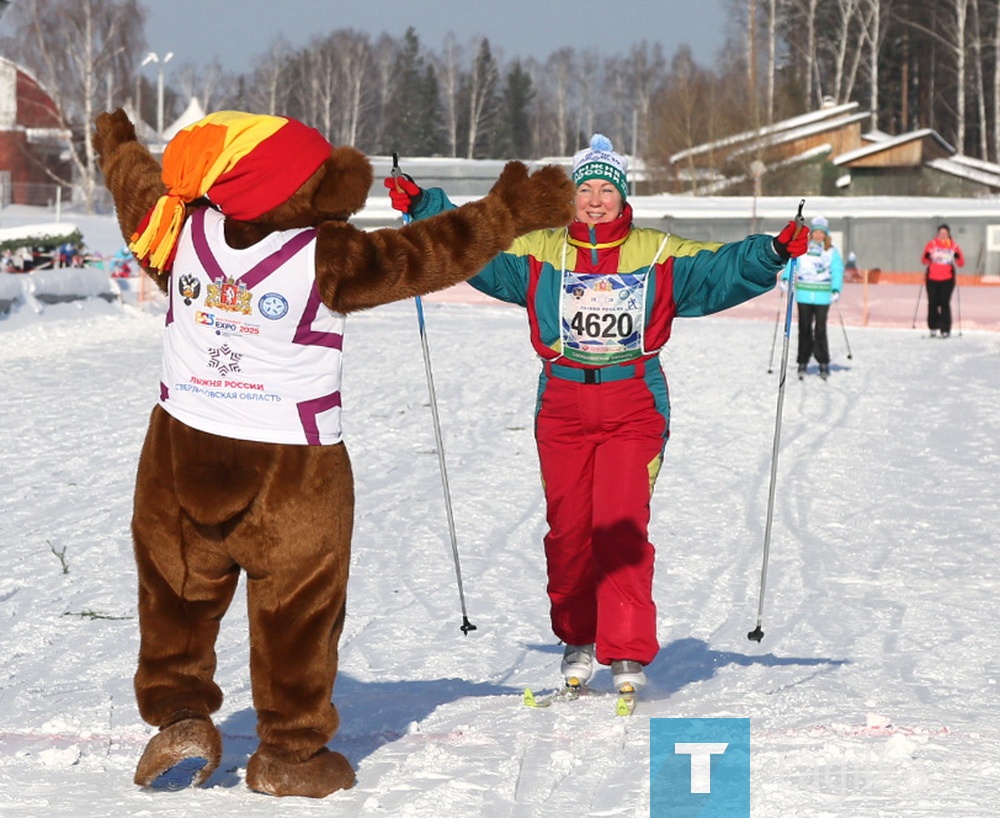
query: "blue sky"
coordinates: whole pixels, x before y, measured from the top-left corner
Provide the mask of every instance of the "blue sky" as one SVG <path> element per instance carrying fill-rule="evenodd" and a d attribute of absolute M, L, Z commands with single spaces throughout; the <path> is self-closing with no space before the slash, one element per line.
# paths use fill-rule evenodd
<path fill-rule="evenodd" d="M 544 57 L 563 46 L 595 50 L 601 54 L 626 54 L 631 45 L 640 41 L 660 42 L 668 58 L 684 43 L 691 47 L 697 62 L 711 64 L 724 41 L 729 0 L 620 0 L 616 3 L 587 0 L 353 0 L 145 0 L 148 11 L 146 31 L 149 48 L 158 53 L 174 52 L 173 67 L 186 63 L 206 64 L 216 57 L 227 71 L 247 71 L 255 58 L 267 52 L 279 33 L 294 46 L 304 46 L 314 35 L 345 27 L 376 35 L 385 32 L 398 37 L 412 24 L 425 47 L 437 51 L 449 31 L 463 44 L 478 36 L 488 36 L 492 47 L 506 58 L 536 54 Z"/>

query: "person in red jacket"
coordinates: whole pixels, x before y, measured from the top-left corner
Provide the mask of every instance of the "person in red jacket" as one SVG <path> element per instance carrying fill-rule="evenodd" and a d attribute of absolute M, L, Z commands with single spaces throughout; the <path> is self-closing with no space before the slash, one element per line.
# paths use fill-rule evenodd
<path fill-rule="evenodd" d="M 691 240 L 634 224 L 627 180 L 627 157 L 616 152 L 608 137 L 595 133 L 588 147 L 574 154 L 575 219 L 567 228 L 533 231 L 493 258 L 469 283 L 479 291 L 527 309 L 530 342 L 541 360 L 534 430 L 545 496 L 548 530 L 543 540 L 552 631 L 565 646 L 560 670 L 569 689 L 578 689 L 592 678 L 598 664 L 610 666 L 614 691 L 633 695 L 646 681 L 645 670 L 658 652 L 655 603 L 652 594 L 655 549 L 649 538 L 651 498 L 669 435 L 669 396 L 658 354 L 670 338 L 674 317 L 696 317 L 719 312 L 772 289 L 784 263 L 807 252 L 809 229 L 791 220 L 777 237 L 759 234 L 728 244 Z M 407 176 L 398 174 L 385 180 L 394 207 L 419 221 L 454 207 L 441 188 L 423 189 Z"/>
<path fill-rule="evenodd" d="M 942 338 L 949 337 L 951 329 L 951 319 L 950 300 L 956 284 L 956 268 L 964 266 L 964 255 L 961 249 L 952 238 L 949 226 L 941 223 L 938 228 L 936 236 L 927 243 L 923 252 L 922 261 L 926 266 L 926 284 L 928 304 L 928 314 L 927 321 L 931 337 L 935 337 L 939 333 Z"/>

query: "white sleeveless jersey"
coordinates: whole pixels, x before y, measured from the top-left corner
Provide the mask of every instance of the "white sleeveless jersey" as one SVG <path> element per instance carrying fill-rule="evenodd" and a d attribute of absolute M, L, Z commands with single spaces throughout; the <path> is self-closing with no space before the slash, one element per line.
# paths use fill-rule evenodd
<path fill-rule="evenodd" d="M 276 232 L 246 250 L 231 249 L 223 234 L 224 216 L 206 207 L 190 215 L 182 230 L 172 271 L 163 356 L 160 405 L 175 418 L 196 429 L 231 438 L 285 444 L 331 445 L 341 441 L 341 400 L 342 348 L 345 317 L 322 305 L 315 280 L 315 229 Z"/>
<path fill-rule="evenodd" d="M 832 286 L 832 276 L 833 248 L 826 249 L 820 243 L 810 242 L 807 252 L 798 258 L 796 286 L 803 289 L 819 289 L 830 290 Z"/>

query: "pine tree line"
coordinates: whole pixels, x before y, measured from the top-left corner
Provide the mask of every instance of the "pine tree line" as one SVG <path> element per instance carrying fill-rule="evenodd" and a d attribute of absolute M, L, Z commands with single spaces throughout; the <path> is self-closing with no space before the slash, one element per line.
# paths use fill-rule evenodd
<path fill-rule="evenodd" d="M 235 87 L 220 93 L 218 84 L 212 106 L 230 105 L 302 118 L 336 143 L 350 143 L 367 152 L 471 158 L 533 158 L 544 155 L 563 155 L 580 147 L 596 127 L 617 131 L 623 149 L 634 147 L 635 107 L 647 118 L 656 84 L 661 80 L 665 63 L 660 46 L 635 45 L 627 57 L 596 58 L 592 55 L 579 56 L 573 49 L 560 49 L 543 61 L 515 59 L 505 64 L 495 55 L 488 38 L 479 38 L 464 46 L 449 36 L 439 52 L 426 50 L 412 27 L 398 40 L 385 35 L 375 38 L 353 31 L 335 31 L 296 50 L 280 43 L 260 59 L 252 73 L 236 79 Z M 184 92 L 200 96 L 195 75 Z"/>

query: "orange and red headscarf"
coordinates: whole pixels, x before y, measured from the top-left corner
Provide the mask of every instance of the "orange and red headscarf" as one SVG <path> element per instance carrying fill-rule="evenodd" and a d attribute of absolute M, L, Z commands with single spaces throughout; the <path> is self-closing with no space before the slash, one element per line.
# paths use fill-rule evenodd
<path fill-rule="evenodd" d="M 167 188 L 132 236 L 128 246 L 144 266 L 165 271 L 171 268 L 185 214 L 185 204 L 205 196 L 227 216 L 240 220 L 252 220 L 288 200 L 331 154 L 331 145 L 319 132 L 294 119 L 220 110 L 181 130 L 167 145 L 163 153 L 162 179 Z"/>

